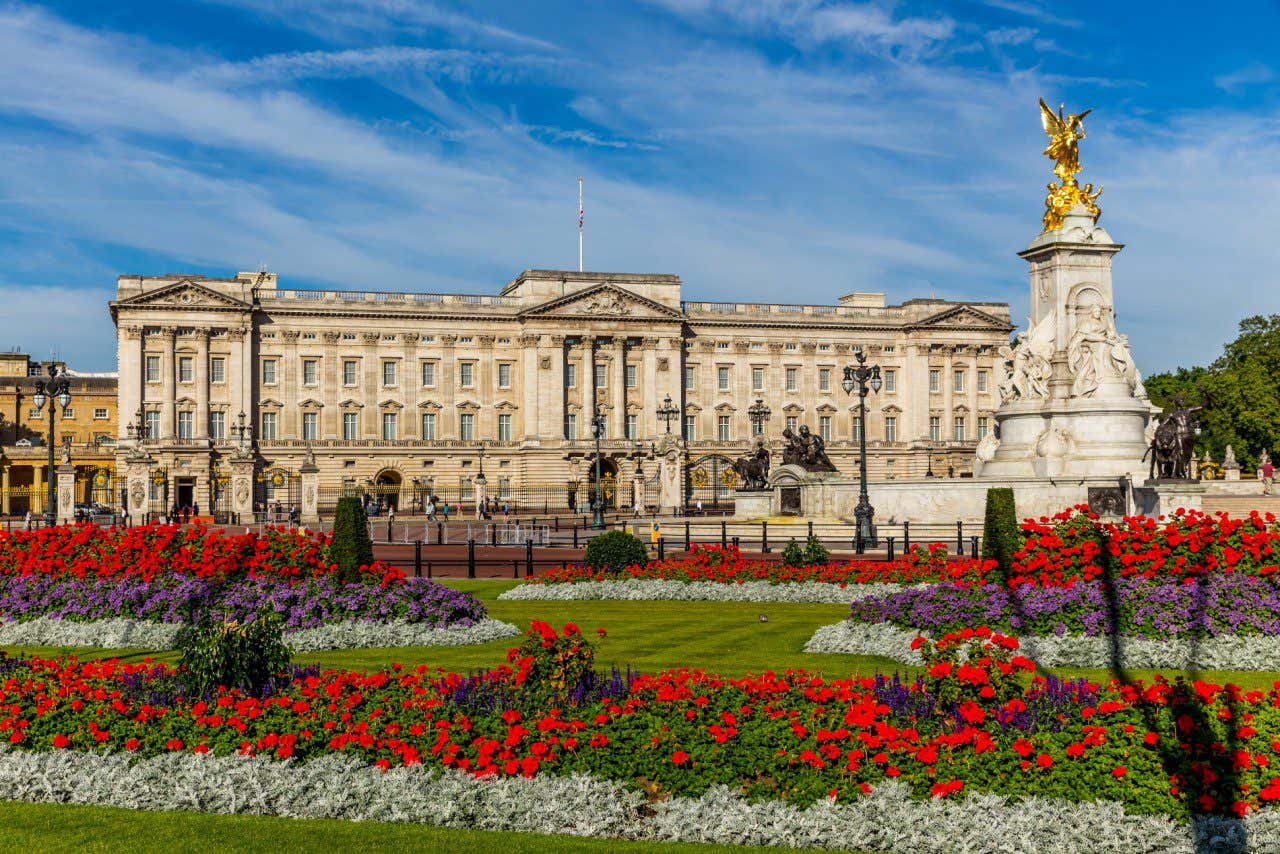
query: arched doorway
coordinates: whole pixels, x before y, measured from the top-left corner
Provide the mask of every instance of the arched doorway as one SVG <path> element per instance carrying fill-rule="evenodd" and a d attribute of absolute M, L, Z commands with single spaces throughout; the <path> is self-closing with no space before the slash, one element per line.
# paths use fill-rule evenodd
<path fill-rule="evenodd" d="M 380 502 L 383 510 L 399 510 L 400 493 L 403 481 L 402 476 L 399 471 L 392 469 L 387 469 L 378 473 L 373 482 L 372 491 L 375 502 Z"/>

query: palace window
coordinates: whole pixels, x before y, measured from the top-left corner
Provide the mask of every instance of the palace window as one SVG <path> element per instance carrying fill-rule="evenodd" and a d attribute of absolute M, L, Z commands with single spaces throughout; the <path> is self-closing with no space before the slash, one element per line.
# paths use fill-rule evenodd
<path fill-rule="evenodd" d="M 830 415 L 819 416 L 819 434 L 823 441 L 827 442 L 831 441 L 831 430 L 832 420 Z"/>
<path fill-rule="evenodd" d="M 146 382 L 161 382 L 161 360 L 160 356 L 147 356 L 145 362 L 145 378 Z"/>
<path fill-rule="evenodd" d="M 384 361 L 382 365 L 382 384 L 385 386 L 392 386 L 396 385 L 397 381 L 396 369 L 397 363 L 393 361 Z"/>
<path fill-rule="evenodd" d="M 983 439 L 987 436 L 989 429 L 989 424 L 988 417 L 984 416 L 979 416 L 977 420 L 977 437 L 979 440 Z"/>
<path fill-rule="evenodd" d="M 357 384 L 357 376 L 358 366 L 356 360 L 343 360 L 343 385 L 351 388 Z"/>
<path fill-rule="evenodd" d="M 884 384 L 883 387 L 885 392 L 892 392 L 896 391 L 896 370 L 891 368 L 883 371 Z"/>
<path fill-rule="evenodd" d="M 930 416 L 929 421 L 929 440 L 936 442 L 941 440 L 941 418 L 938 416 Z"/>
<path fill-rule="evenodd" d="M 102 408 L 95 408 L 93 416 L 95 420 L 103 420 L 109 418 L 108 409 L 104 407 Z"/>
<path fill-rule="evenodd" d="M 391 412 L 386 412 L 382 414 L 382 439 L 385 441 L 393 441 L 397 439 L 397 413 Z"/>
<path fill-rule="evenodd" d="M 719 415 L 717 418 L 717 437 L 719 441 L 726 442 L 731 441 L 731 431 L 730 416 L 726 415 Z"/>
<path fill-rule="evenodd" d="M 461 413 L 459 417 L 459 438 L 464 441 L 471 441 L 475 439 L 474 430 L 475 417 L 473 413 Z"/>
<path fill-rule="evenodd" d="M 940 391 L 940 369 L 930 369 L 929 374 L 929 391 L 935 393 Z"/>
<path fill-rule="evenodd" d="M 896 427 L 896 416 L 885 416 L 885 442 L 897 442 Z"/>
<path fill-rule="evenodd" d="M 343 440 L 357 440 L 359 433 L 359 426 L 358 428 L 359 414 L 356 412 L 343 412 Z"/>
<path fill-rule="evenodd" d="M 798 429 L 798 417 L 793 415 L 785 416 L 785 428 L 791 430 L 794 434 Z"/>
<path fill-rule="evenodd" d="M 964 416 L 954 416 L 953 421 L 953 437 L 955 441 L 965 441 L 966 437 L 966 425 Z"/>
<path fill-rule="evenodd" d="M 752 367 L 752 387 L 753 391 L 758 392 L 764 391 L 765 383 L 765 369 L 762 367 Z"/>
<path fill-rule="evenodd" d="M 503 389 L 509 389 L 511 386 L 511 369 L 512 367 L 510 363 L 499 363 L 497 376 L 498 382 L 498 388 Z"/>
<path fill-rule="evenodd" d="M 65 420 L 74 419 L 74 412 L 75 412 L 73 407 L 64 407 L 61 412 L 61 418 Z"/>
<path fill-rule="evenodd" d="M 190 383 L 194 381 L 194 358 L 187 356 L 183 356 L 178 359 L 179 375 L 179 381 L 185 383 Z"/>
<path fill-rule="evenodd" d="M 565 365 L 565 388 L 575 388 L 577 384 L 577 365 L 570 363 Z"/>
<path fill-rule="evenodd" d="M 278 418 L 277 413 L 271 412 L 265 412 L 261 414 L 260 429 L 260 437 L 265 440 L 273 440 L 277 438 L 277 426 Z"/>
<path fill-rule="evenodd" d="M 957 393 L 963 393 L 965 389 L 965 372 L 961 370 L 958 370 L 953 372 L 953 391 Z"/>
<path fill-rule="evenodd" d="M 226 437 L 226 413 L 220 411 L 210 412 L 209 430 L 210 438 L 216 440 L 224 440 Z"/>
<path fill-rule="evenodd" d="M 475 367 L 474 363 L 468 362 L 459 363 L 459 370 L 460 386 L 468 388 L 474 386 L 474 371 Z"/>
<path fill-rule="evenodd" d="M 594 384 L 596 388 L 601 388 L 607 386 L 607 364 L 603 363 L 594 363 Z"/>
<path fill-rule="evenodd" d="M 625 384 L 627 388 L 635 388 L 637 385 L 637 374 L 636 365 L 632 364 L 627 364 L 625 367 Z"/>
<path fill-rule="evenodd" d="M 819 369 L 819 390 L 823 392 L 827 392 L 831 390 L 831 370 L 828 368 Z"/>
<path fill-rule="evenodd" d="M 980 393 L 984 393 L 988 391 L 988 371 L 984 370 L 979 370 L 977 374 L 977 391 Z"/>
<path fill-rule="evenodd" d="M 511 498 L 511 477 L 501 477 L 498 482 L 498 498 L 505 501 Z"/>
<path fill-rule="evenodd" d="M 148 438 L 154 440 L 160 438 L 161 428 L 161 417 L 159 411 L 148 411 L 145 415 L 145 423 Z"/>
<path fill-rule="evenodd" d="M 263 384 L 274 385 L 277 381 L 277 361 L 274 359 L 264 359 L 262 362 L 262 380 Z"/>
<path fill-rule="evenodd" d="M 497 421 L 497 437 L 499 441 L 507 442 L 511 441 L 512 433 L 512 416 L 509 414 L 499 414 Z"/>
<path fill-rule="evenodd" d="M 684 416 L 684 437 L 686 441 L 691 441 L 696 439 L 697 430 L 696 429 L 697 424 L 696 420 L 696 416 L 690 415 Z"/>
<path fill-rule="evenodd" d="M 221 383 L 225 382 L 225 370 L 226 360 L 222 357 L 214 357 L 210 359 L 210 381 L 213 383 Z"/>
<path fill-rule="evenodd" d="M 798 368 L 789 367 L 785 369 L 785 390 L 789 392 L 794 392 L 798 390 Z"/>
<path fill-rule="evenodd" d="M 177 414 L 177 435 L 179 439 L 189 439 L 193 438 L 193 413 L 190 411 L 179 411 Z"/>
<path fill-rule="evenodd" d="M 633 414 L 626 415 L 624 424 L 626 433 L 626 438 L 630 440 L 636 440 L 638 437 L 638 416 Z"/>
<path fill-rule="evenodd" d="M 717 367 L 717 386 L 719 391 L 728 391 L 730 388 L 730 367 Z"/>
<path fill-rule="evenodd" d="M 684 371 L 685 387 L 691 389 L 696 387 L 696 366 L 686 365 Z"/>
<path fill-rule="evenodd" d="M 318 361 L 314 359 L 308 359 L 303 361 L 303 381 L 304 385 L 312 386 L 318 384 Z"/>
<path fill-rule="evenodd" d="M 435 374 L 436 366 L 434 362 L 424 362 L 421 366 L 421 378 L 422 386 L 427 387 L 434 387 L 436 383 Z"/>
<path fill-rule="evenodd" d="M 564 432 L 566 440 L 577 440 L 577 414 L 569 413 L 565 415 L 564 424 Z"/>
<path fill-rule="evenodd" d="M 314 441 L 318 439 L 318 414 L 314 412 L 304 412 L 302 415 L 302 437 L 304 441 Z"/>
<path fill-rule="evenodd" d="M 424 413 L 422 416 L 422 440 L 434 440 L 437 438 L 436 427 L 436 413 Z"/>

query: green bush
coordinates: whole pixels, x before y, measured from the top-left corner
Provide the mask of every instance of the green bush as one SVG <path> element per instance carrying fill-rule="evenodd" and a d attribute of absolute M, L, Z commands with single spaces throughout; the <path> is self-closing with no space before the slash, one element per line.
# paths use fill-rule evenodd
<path fill-rule="evenodd" d="M 361 581 L 360 567 L 373 564 L 373 548 L 368 529 L 368 519 L 363 505 L 358 497 L 341 497 L 336 505 L 334 526 L 330 554 L 331 560 L 338 565 L 337 579 L 349 583 Z"/>
<path fill-rule="evenodd" d="M 982 558 L 996 561 L 1003 576 L 1008 579 L 1013 564 L 1013 556 L 1021 547 L 1021 536 L 1017 520 L 1013 489 L 1009 488 L 992 488 L 987 491 L 983 536 Z"/>
<path fill-rule="evenodd" d="M 805 551 L 797 542 L 794 538 L 791 538 L 781 554 L 781 561 L 783 565 L 787 567 L 798 568 L 806 565 Z"/>
<path fill-rule="evenodd" d="M 184 683 L 194 692 L 201 695 L 213 692 L 219 687 L 236 688 L 248 694 L 256 695 L 271 684 L 274 677 L 286 671 L 290 664 L 290 651 L 282 639 L 282 623 L 277 615 L 263 615 L 249 623 L 215 620 L 206 615 L 203 619 L 180 630 L 175 643 L 181 654 L 179 665 Z"/>
<path fill-rule="evenodd" d="M 816 536 L 810 536 L 805 546 L 803 554 L 804 556 L 805 566 L 823 566 L 830 562 L 830 551 L 820 542 Z"/>
<path fill-rule="evenodd" d="M 614 530 L 594 537 L 588 543 L 584 558 L 585 564 L 597 570 L 612 573 L 618 573 L 633 565 L 645 566 L 649 557 L 643 542 L 636 536 L 626 531 Z"/>

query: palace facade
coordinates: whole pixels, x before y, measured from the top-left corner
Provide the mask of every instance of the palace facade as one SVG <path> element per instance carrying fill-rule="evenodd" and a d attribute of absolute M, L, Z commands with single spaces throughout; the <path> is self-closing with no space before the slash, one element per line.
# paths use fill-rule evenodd
<path fill-rule="evenodd" d="M 529 507 L 564 507 L 570 493 L 594 478 L 593 400 L 603 418 L 602 472 L 614 482 L 655 479 L 652 446 L 670 432 L 682 449 L 691 500 L 725 501 L 734 483 L 728 463 L 752 447 L 755 428 L 748 412 L 759 399 L 770 412 L 762 433 L 779 449 L 783 427 L 805 424 L 825 439 L 831 460 L 844 472 L 856 472 L 859 434 L 858 397 L 841 389 L 842 372 L 860 350 L 882 370 L 883 387 L 866 399 L 869 475 L 892 479 L 966 473 L 975 444 L 994 424 L 999 356 L 1012 328 L 1007 304 L 918 299 L 887 306 L 881 293 L 852 293 L 829 305 L 684 301 L 678 276 L 526 270 L 493 295 L 280 289 L 276 274 L 121 276 L 110 310 L 119 332 L 119 457 L 145 455 L 152 469 L 150 501 L 158 508 L 191 503 L 216 511 L 225 498 L 226 465 L 238 447 L 255 458 L 258 504 L 287 500 L 310 449 L 322 492 L 333 497 L 344 489 L 379 493 L 404 511 L 430 493 L 465 504 L 482 469 L 488 492 Z M 633 492 L 618 489 L 623 504 Z"/>

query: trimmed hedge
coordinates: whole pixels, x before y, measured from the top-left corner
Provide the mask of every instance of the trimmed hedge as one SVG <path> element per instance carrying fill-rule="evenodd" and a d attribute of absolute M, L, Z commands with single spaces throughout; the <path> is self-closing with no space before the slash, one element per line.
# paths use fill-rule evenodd
<path fill-rule="evenodd" d="M 588 543 L 584 558 L 585 564 L 599 571 L 618 573 L 633 565 L 644 566 L 648 560 L 648 553 L 642 541 L 631 533 L 621 530 L 614 530 L 594 537 Z"/>
<path fill-rule="evenodd" d="M 363 505 L 358 497 L 342 497 L 337 501 L 332 541 L 330 548 L 330 557 L 338 566 L 338 578 L 345 582 L 358 582 L 361 578 L 360 567 L 373 564 L 373 548 L 368 529 L 368 519 Z"/>
<path fill-rule="evenodd" d="M 991 488 L 987 492 L 983 535 L 982 558 L 996 561 L 1001 574 L 1007 578 L 1013 568 L 1013 556 L 1021 549 L 1022 539 L 1017 520 L 1013 488 Z"/>

